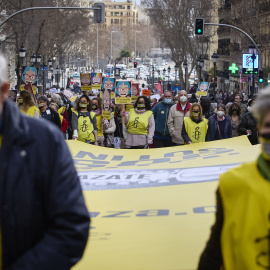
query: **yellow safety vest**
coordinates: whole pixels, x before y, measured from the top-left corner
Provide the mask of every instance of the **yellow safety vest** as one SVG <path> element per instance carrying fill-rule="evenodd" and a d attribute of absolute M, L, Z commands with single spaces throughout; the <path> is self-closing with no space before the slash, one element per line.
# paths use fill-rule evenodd
<path fill-rule="evenodd" d="M 98 114 L 100 115 L 96 115 L 97 123 L 98 132 L 98 136 L 101 137 L 103 136 L 103 130 L 101 121 L 102 117 L 102 114 Z"/>
<path fill-rule="evenodd" d="M 59 109 L 58 108 L 58 113 L 59 115 L 63 115 L 66 110 L 66 108 L 67 107 L 63 106 Z"/>
<path fill-rule="evenodd" d="M 189 117 L 184 117 L 184 122 L 186 131 L 188 135 L 192 142 L 193 143 L 205 142 L 205 138 L 207 133 L 208 127 L 208 120 L 204 118 L 202 122 L 198 123 L 196 123 Z"/>
<path fill-rule="evenodd" d="M 29 116 L 34 116 L 34 115 L 36 111 L 40 114 L 40 113 L 39 109 L 35 106 L 30 106 L 32 107 L 29 107 L 27 111 L 22 110 L 21 108 L 20 112 L 21 110 L 21 113 L 27 114 Z"/>
<path fill-rule="evenodd" d="M 237 168 L 231 170 L 220 177 L 220 192 L 222 200 L 224 218 L 221 236 L 221 245 L 224 268 L 227 270 L 253 270 L 270 269 L 269 260 L 270 252 L 269 248 L 270 222 L 270 183 L 262 177 L 257 166 L 257 162 L 244 164 Z"/>
<path fill-rule="evenodd" d="M 85 142 L 88 140 L 91 142 L 93 142 L 95 141 L 95 137 L 93 133 L 94 129 L 92 122 L 90 119 L 91 116 L 92 121 L 95 115 L 95 113 L 94 112 L 90 112 L 90 117 L 88 116 L 79 116 L 78 110 L 73 112 L 78 116 L 78 141 Z"/>
<path fill-rule="evenodd" d="M 149 110 L 142 114 L 137 114 L 134 109 L 131 109 L 129 113 L 129 120 L 127 124 L 128 133 L 138 135 L 147 135 L 148 133 L 147 129 L 150 116 L 152 115 L 152 111 Z"/>

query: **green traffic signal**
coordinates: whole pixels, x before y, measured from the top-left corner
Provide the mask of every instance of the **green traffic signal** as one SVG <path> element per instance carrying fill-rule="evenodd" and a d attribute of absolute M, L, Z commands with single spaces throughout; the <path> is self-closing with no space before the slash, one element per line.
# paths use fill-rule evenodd
<path fill-rule="evenodd" d="M 195 21 L 195 35 L 199 35 L 200 36 L 204 34 L 204 19 L 202 18 L 196 18 Z"/>
<path fill-rule="evenodd" d="M 203 31 L 200 29 L 198 29 L 198 33 L 201 33 Z"/>
<path fill-rule="evenodd" d="M 260 83 L 263 83 L 263 79 L 261 77 L 259 80 Z"/>

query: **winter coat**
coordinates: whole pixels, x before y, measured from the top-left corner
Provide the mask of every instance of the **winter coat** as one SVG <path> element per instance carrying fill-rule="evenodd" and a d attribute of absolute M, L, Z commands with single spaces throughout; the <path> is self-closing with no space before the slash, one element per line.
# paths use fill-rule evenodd
<path fill-rule="evenodd" d="M 69 150 L 63 138 L 62 132 L 48 121 L 43 121 L 22 115 L 13 103 L 7 100 L 4 105 L 3 117 L 2 144 L 0 151 L 0 213 L 3 260 L 3 269 L 37 269 L 42 270 L 49 269 L 53 270 L 70 269 L 82 256 L 88 238 L 89 226 L 89 215 L 86 208 L 79 181 Z"/>
<path fill-rule="evenodd" d="M 208 119 L 208 132 L 206 140 L 208 141 L 212 141 L 215 140 L 215 136 L 218 129 L 217 126 L 217 116 L 216 114 L 212 116 Z M 225 122 L 226 120 L 224 132 L 222 135 L 221 133 L 222 139 L 232 138 L 232 132 L 231 121 L 229 117 L 225 116 Z"/>
<path fill-rule="evenodd" d="M 252 134 L 248 136 L 248 140 L 249 139 L 251 144 L 254 145 L 259 143 L 258 140 L 258 132 L 256 126 L 257 124 L 255 119 L 251 113 L 249 112 L 247 112 L 243 117 L 238 127 L 238 131 L 239 135 L 247 135 L 247 130 L 251 130 Z"/>
<path fill-rule="evenodd" d="M 166 104 L 166 103 L 162 101 L 163 102 L 158 103 L 152 110 L 154 116 L 155 122 L 155 132 L 154 134 L 160 138 L 171 139 L 171 138 L 168 127 L 167 120 L 168 122 L 169 113 L 171 108 L 174 104 L 173 102 L 170 104 Z"/>

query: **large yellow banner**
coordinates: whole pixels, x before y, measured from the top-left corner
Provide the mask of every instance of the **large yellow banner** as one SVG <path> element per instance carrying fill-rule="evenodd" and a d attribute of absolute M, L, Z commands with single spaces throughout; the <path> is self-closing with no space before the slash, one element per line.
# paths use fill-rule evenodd
<path fill-rule="evenodd" d="M 93 146 L 75 141 L 68 142 L 79 175 L 87 206 L 92 218 L 89 241 L 83 259 L 73 268 L 77 270 L 86 270 L 90 269 L 99 270 L 177 270 L 196 269 L 199 257 L 209 236 L 211 226 L 214 220 L 215 206 L 215 193 L 218 183 L 219 174 L 244 162 L 248 162 L 257 158 L 260 150 L 260 146 L 251 146 L 246 136 L 231 139 L 169 148 L 138 150 L 112 149 Z"/>

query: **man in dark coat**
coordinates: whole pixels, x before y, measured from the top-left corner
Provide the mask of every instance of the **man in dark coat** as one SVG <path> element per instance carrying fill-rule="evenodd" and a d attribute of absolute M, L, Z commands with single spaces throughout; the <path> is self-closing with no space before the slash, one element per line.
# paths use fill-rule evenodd
<path fill-rule="evenodd" d="M 60 130 L 48 121 L 43 121 L 22 115 L 14 104 L 7 99 L 9 86 L 6 77 L 6 61 L 0 54 L 0 180 L 0 234 L 3 238 L 0 242 L 0 263 L 3 269 L 30 269 L 49 270 L 69 269 L 81 259 L 87 242 L 89 229 L 89 215 L 86 208 L 79 181 L 71 156 Z"/>

